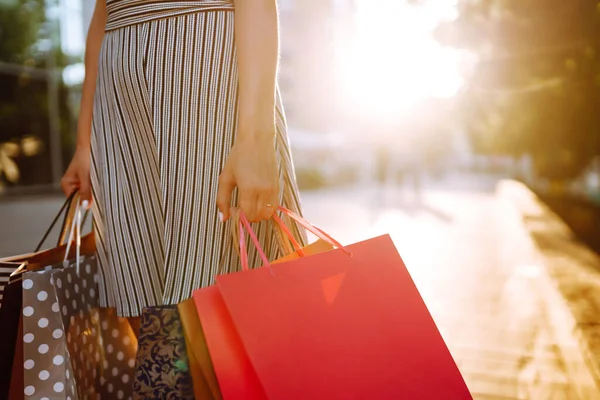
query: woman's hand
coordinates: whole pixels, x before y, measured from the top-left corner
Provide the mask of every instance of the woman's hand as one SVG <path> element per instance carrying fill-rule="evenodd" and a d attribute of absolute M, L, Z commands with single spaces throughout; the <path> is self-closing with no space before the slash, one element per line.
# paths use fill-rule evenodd
<path fill-rule="evenodd" d="M 219 179 L 219 186 L 217 198 L 217 204 L 222 216 L 223 221 L 228 219 L 233 188 L 237 187 L 239 200 L 238 207 L 246 216 L 250 222 L 255 222 L 270 219 L 278 205 L 279 189 L 279 177 L 277 157 L 274 139 L 275 126 L 269 134 L 250 136 L 239 134 L 231 150 Z"/>
<path fill-rule="evenodd" d="M 66 196 L 69 196 L 74 190 L 79 189 L 79 195 L 82 200 L 86 200 L 91 204 L 91 186 L 90 171 L 91 155 L 89 147 L 82 147 L 77 149 L 70 164 L 61 181 L 61 187 Z"/>
<path fill-rule="evenodd" d="M 275 144 L 275 103 L 279 40 L 277 4 L 277 0 L 235 0 L 235 40 L 238 69 L 238 130 L 235 143 L 232 148 L 220 177 L 217 203 L 225 221 L 229 216 L 229 208 L 233 189 L 237 186 L 239 198 L 238 208 L 244 213 L 249 220 L 254 222 L 271 218 L 278 205 L 279 190 L 278 165 Z"/>

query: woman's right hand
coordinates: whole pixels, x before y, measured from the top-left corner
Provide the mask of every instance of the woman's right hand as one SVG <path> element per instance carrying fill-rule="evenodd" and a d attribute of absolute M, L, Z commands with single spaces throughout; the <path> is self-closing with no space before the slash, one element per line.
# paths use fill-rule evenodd
<path fill-rule="evenodd" d="M 90 174 L 91 152 L 89 147 L 82 147 L 77 149 L 70 164 L 61 181 L 61 187 L 66 196 L 72 194 L 74 190 L 79 189 L 79 193 L 81 200 L 86 200 L 91 204 L 91 181 Z"/>

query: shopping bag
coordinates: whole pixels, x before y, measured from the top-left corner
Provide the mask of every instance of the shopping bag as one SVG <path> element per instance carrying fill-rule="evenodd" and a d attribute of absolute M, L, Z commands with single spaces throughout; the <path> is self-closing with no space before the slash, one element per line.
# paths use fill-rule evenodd
<path fill-rule="evenodd" d="M 196 304 L 196 309 L 205 334 L 206 341 L 224 399 L 265 399 L 266 396 L 245 351 L 217 287 L 214 285 L 194 291 L 193 298 Z M 283 222 L 276 214 L 273 218 L 281 230 L 283 238 L 282 244 L 289 240 L 292 244 L 293 250 L 285 256 L 280 258 L 272 263 L 281 263 L 302 257 L 331 250 L 333 246 L 330 242 L 320 239 L 305 247 L 301 248 Z M 242 257 L 245 251 L 245 241 L 243 232 L 236 231 L 234 242 L 240 242 L 239 250 Z M 247 269 L 247 260 L 243 256 L 242 268 Z M 240 226 L 236 222 L 233 226 Z"/>
<path fill-rule="evenodd" d="M 134 385 L 134 398 L 177 398 L 218 399 L 222 397 L 204 335 L 199 319 L 194 299 L 190 299 L 175 306 L 151 307 L 143 309 Z M 294 257 L 293 253 L 287 257 Z"/>
<path fill-rule="evenodd" d="M 190 373 L 192 377 L 195 395 L 197 399 L 221 399 L 222 395 L 205 339 L 204 333 L 199 318 L 194 299 L 190 299 L 179 304 L 178 308 L 184 330 L 184 334 L 186 341 Z M 280 243 L 286 255 L 283 259 L 293 258 L 302 254 L 302 250 L 288 229 L 280 222 L 272 227 L 281 234 Z M 239 240 L 236 238 L 239 233 L 236 228 L 236 223 L 231 224 L 232 228 L 233 243 L 236 244 Z M 232 209 L 232 220 L 236 220 L 237 213 Z M 294 245 L 290 244 L 290 240 Z M 316 248 L 319 246 L 311 246 Z M 236 247 L 238 251 L 240 247 Z M 210 289 L 208 293 L 210 296 Z"/>
<path fill-rule="evenodd" d="M 2 305 L 2 301 L 4 294 L 5 287 L 8 285 L 10 276 L 18 266 L 19 265 L 9 264 L 10 265 L 4 264 L 0 264 L 0 309 Z"/>
<path fill-rule="evenodd" d="M 67 221 L 71 221 L 74 215 L 73 204 L 76 198 L 76 191 L 65 202 L 36 248 L 33 253 L 25 255 L 6 257 L 0 259 L 0 293 L 2 297 L 2 305 L 0 309 L 0 355 L 0 398 L 18 399 L 23 397 L 23 355 L 22 351 L 23 335 L 17 331 L 22 329 L 22 273 L 33 267 L 38 268 L 45 265 L 51 264 L 64 257 L 65 247 L 63 243 L 68 231 Z M 62 226 L 59 234 L 58 247 L 47 251 L 39 252 L 50 233 L 62 216 Z M 90 246 L 86 238 L 86 248 Z"/>
<path fill-rule="evenodd" d="M 17 399 L 23 399 L 24 395 L 24 360 L 23 339 L 24 341 L 22 308 L 23 298 L 22 292 L 23 286 L 23 275 L 26 270 L 23 269 L 20 273 L 13 273 L 7 286 L 5 292 L 5 305 L 0 311 L 0 324 L 3 328 L 0 332 L 0 398 Z M 12 263 L 13 270 L 17 264 Z M 0 263 L 2 265 L 12 264 L 10 263 Z"/>
<path fill-rule="evenodd" d="M 14 348 L 14 352 L 12 369 L 10 375 L 10 383 L 8 395 L 8 400 L 18 400 L 23 399 L 23 389 L 24 385 L 23 368 L 23 341 L 17 339 Z M 22 318 L 19 318 L 17 333 L 18 337 L 22 337 L 23 333 L 22 322 Z"/>
<path fill-rule="evenodd" d="M 22 342 L 22 335 L 19 335 L 19 329 L 21 321 L 22 295 L 21 297 L 22 281 L 15 276 L 8 284 L 5 289 L 4 296 L 4 304 L 0 311 L 0 346 L 0 399 L 18 399 L 19 397 L 13 397 L 15 393 L 15 386 L 18 386 L 18 395 L 22 400 L 23 380 L 22 368 L 15 369 L 16 375 L 13 375 L 13 366 L 17 361 L 22 367 L 22 354 L 17 350 Z M 16 269 L 18 264 L 2 263 L 5 267 Z"/>
<path fill-rule="evenodd" d="M 72 263 L 67 259 L 61 264 L 39 270 L 23 272 L 23 318 L 24 390 L 25 396 L 31 398 L 75 399 L 96 398 L 130 398 L 136 346 L 135 338 L 125 318 L 118 318 L 114 309 L 98 308 L 98 273 L 95 255 L 81 255 L 81 211 L 79 207 L 69 232 L 68 245 L 63 254 L 69 255 L 71 246 L 75 248 L 75 258 Z"/>
<path fill-rule="evenodd" d="M 23 278 L 23 305 L 24 377 L 25 395 L 31 398 L 63 398 L 80 399 L 101 397 L 120 399 L 131 398 L 131 382 L 133 377 L 136 343 L 135 337 L 126 319 L 117 317 L 115 309 L 98 308 L 97 268 L 95 256 L 85 256 L 77 263 L 58 269 L 24 273 Z"/>
<path fill-rule="evenodd" d="M 209 400 L 217 400 L 222 398 L 217 379 L 214 371 L 214 367 L 209 353 L 204 334 L 196 309 L 195 303 L 193 299 L 189 299 L 177 305 L 183 329 L 188 358 L 189 369 L 193 384 L 194 394 L 196 399 Z"/>
<path fill-rule="evenodd" d="M 137 355 L 133 385 L 133 399 L 171 399 L 194 400 L 194 393 L 186 347 L 180 316 L 176 305 L 145 307 L 142 312 Z"/>
<path fill-rule="evenodd" d="M 174 306 L 152 307 L 145 308 L 142 312 L 142 319 L 140 332 L 134 383 L 134 398 L 139 399 L 158 398 L 195 399 L 220 399 L 221 395 L 204 339 L 204 335 L 197 315 L 193 298 Z"/>
<path fill-rule="evenodd" d="M 472 398 L 454 361 L 389 235 L 385 235 L 334 250 L 278 264 L 271 264 L 264 258 L 265 267 L 216 277 L 216 286 L 233 328 L 247 357 L 248 363 L 258 381 L 254 386 L 262 389 L 264 398 L 275 399 L 315 398 L 338 399 L 438 399 L 459 400 Z M 324 235 L 322 231 L 287 210 L 283 210 L 316 235 Z M 242 221 L 254 242 L 258 245 L 248 223 L 242 215 Z M 212 356 L 211 339 L 205 330 Z"/>
<path fill-rule="evenodd" d="M 67 325 L 63 322 L 61 308 L 55 292 L 55 283 L 52 276 L 52 269 L 33 272 L 24 272 L 23 277 L 23 326 L 24 390 L 25 398 L 78 398 L 72 373 L 74 369 L 69 358 L 65 337 Z M 69 316 L 66 303 L 63 304 L 65 317 Z"/>

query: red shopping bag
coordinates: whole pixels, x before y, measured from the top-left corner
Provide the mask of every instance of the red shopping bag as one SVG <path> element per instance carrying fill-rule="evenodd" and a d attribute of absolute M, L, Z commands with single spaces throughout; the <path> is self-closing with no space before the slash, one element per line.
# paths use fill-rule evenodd
<path fill-rule="evenodd" d="M 227 327 L 245 353 L 245 357 L 229 358 L 230 365 L 243 363 L 249 382 L 263 391 L 252 392 L 263 398 L 276 399 L 314 398 L 319 399 L 430 399 L 459 400 L 472 398 L 456 365 L 390 237 L 386 235 L 335 250 L 275 265 L 264 260 L 266 267 L 217 277 L 216 289 L 221 296 L 220 308 L 227 312 Z M 316 234 L 325 237 L 324 233 L 296 216 L 290 215 Z M 248 230 L 249 225 L 242 216 L 242 221 Z M 256 245 L 255 236 L 249 231 Z"/>
<path fill-rule="evenodd" d="M 193 296 L 213 365 L 219 384 L 220 390 L 224 399 L 233 399 L 256 400 L 267 398 L 242 344 L 217 286 L 211 286 L 194 291 Z M 300 257 L 324 252 L 332 249 L 331 244 L 323 240 L 319 240 L 301 249 L 281 220 L 275 217 L 283 232 L 291 241 L 296 251 L 289 254 L 273 262 L 278 263 L 289 261 Z M 245 254 L 245 242 L 241 242 L 242 254 Z M 245 260 L 242 265 L 247 268 L 247 261 Z"/>
<path fill-rule="evenodd" d="M 194 291 L 193 296 L 208 348 L 223 399 L 263 400 L 267 398 L 247 355 L 219 291 L 215 285 Z"/>

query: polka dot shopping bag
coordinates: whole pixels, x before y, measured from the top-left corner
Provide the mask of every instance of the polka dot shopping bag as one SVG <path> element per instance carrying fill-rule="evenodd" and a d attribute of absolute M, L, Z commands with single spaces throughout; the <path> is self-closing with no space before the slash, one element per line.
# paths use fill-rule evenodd
<path fill-rule="evenodd" d="M 14 256 L 0 258 L 0 286 L 4 286 L 2 293 L 2 307 L 0 307 L 0 356 L 0 399 L 23 399 L 23 345 L 22 322 L 22 275 L 28 271 L 46 269 L 65 258 L 66 238 L 69 234 L 68 229 L 76 211 L 76 191 L 67 199 L 33 252 Z M 55 247 L 40 251 L 51 233 L 62 219 L 62 227 L 58 233 L 58 241 Z M 80 247 L 82 254 L 93 254 L 95 247 L 93 234 L 82 238 Z"/>
<path fill-rule="evenodd" d="M 137 345 L 137 341 L 126 319 L 117 317 L 114 309 L 100 308 L 98 302 L 98 271 L 95 255 L 83 256 L 77 250 L 75 258 L 53 267 L 23 273 L 22 290 L 24 394 L 26 399 L 129 399 L 132 395 L 132 381 Z M 80 243 L 77 236 L 74 243 Z"/>

